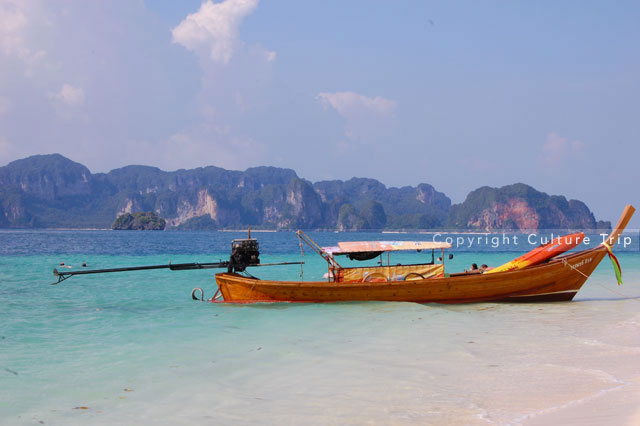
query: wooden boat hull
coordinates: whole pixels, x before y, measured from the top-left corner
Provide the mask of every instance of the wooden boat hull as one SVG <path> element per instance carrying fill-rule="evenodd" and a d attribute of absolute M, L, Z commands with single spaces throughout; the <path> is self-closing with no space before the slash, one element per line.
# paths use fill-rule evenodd
<path fill-rule="evenodd" d="M 423 303 L 466 303 L 495 301 L 524 302 L 568 301 L 572 299 L 606 254 L 605 247 L 598 247 L 552 259 L 547 263 L 523 269 L 492 274 L 455 274 L 448 277 L 409 281 L 377 282 L 325 282 L 273 281 L 248 278 L 237 274 L 221 273 L 216 275 L 216 281 L 225 302 L 249 303 L 254 302 L 328 302 L 351 301 L 401 301 Z"/>

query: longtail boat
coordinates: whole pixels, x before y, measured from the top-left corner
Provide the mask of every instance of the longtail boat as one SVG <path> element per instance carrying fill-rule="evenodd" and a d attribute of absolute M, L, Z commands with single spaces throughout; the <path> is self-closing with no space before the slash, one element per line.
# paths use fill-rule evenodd
<path fill-rule="evenodd" d="M 316 245 L 302 233 L 298 232 L 329 264 L 328 281 L 283 281 L 261 280 L 254 277 L 247 277 L 234 272 L 219 273 L 215 275 L 222 301 L 240 303 L 269 302 L 327 302 L 350 301 L 399 301 L 425 303 L 526 302 L 571 301 L 606 254 L 611 256 L 618 276 L 619 267 L 612 250 L 636 209 L 632 205 L 627 205 L 618 223 L 604 243 L 594 248 L 553 257 L 542 263 L 524 268 L 493 273 L 462 273 L 444 274 L 444 255 L 440 264 L 433 263 L 420 265 L 378 266 L 363 268 L 342 268 L 335 259 L 334 255 L 343 254 L 364 258 L 395 250 L 407 249 L 402 247 L 395 248 L 383 242 L 364 242 L 339 244 L 337 248 L 323 248 Z M 447 246 L 435 243 L 419 242 L 425 245 L 410 247 L 416 249 L 443 249 Z M 411 245 L 417 242 L 406 242 Z"/>

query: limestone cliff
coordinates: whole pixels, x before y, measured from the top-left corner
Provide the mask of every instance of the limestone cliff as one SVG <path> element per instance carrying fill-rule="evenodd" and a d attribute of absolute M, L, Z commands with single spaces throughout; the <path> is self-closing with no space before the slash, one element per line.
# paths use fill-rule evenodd
<path fill-rule="evenodd" d="M 435 190 L 433 186 L 423 183 L 415 187 L 388 188 L 377 180 L 364 178 L 353 178 L 347 181 L 324 181 L 315 183 L 314 188 L 323 202 L 325 222 L 334 223 L 339 230 L 394 229 L 431 229 L 445 226 L 451 204 L 450 199 L 444 194 Z"/>
<path fill-rule="evenodd" d="M 449 226 L 455 229 L 472 229 L 489 231 L 496 230 L 578 229 L 591 230 L 610 227 L 610 222 L 597 222 L 591 212 L 585 204 L 577 200 L 568 200 L 562 196 L 550 196 L 527 185 L 520 183 L 499 188 L 482 187 L 471 192 L 463 203 L 452 206 L 449 217 Z"/>

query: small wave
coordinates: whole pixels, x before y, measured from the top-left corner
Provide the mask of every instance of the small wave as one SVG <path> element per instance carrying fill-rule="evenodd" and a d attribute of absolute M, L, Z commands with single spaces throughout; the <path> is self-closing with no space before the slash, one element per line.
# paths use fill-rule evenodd
<path fill-rule="evenodd" d="M 575 367 L 570 367 L 547 364 L 543 366 L 560 368 L 566 371 L 583 374 L 590 374 L 604 381 L 615 384 L 614 386 L 599 390 L 592 394 L 578 399 L 569 401 L 563 404 L 538 410 L 518 417 L 507 424 L 520 425 L 525 421 L 540 416 L 556 412 L 597 399 L 611 392 L 624 388 L 628 383 L 611 375 L 603 370 L 589 369 L 583 369 Z"/>
<path fill-rule="evenodd" d="M 640 347 L 637 347 L 611 344 L 592 339 L 584 340 L 583 344 L 590 346 L 598 347 L 610 350 L 611 352 L 615 352 L 617 354 L 636 354 L 640 353 Z"/>

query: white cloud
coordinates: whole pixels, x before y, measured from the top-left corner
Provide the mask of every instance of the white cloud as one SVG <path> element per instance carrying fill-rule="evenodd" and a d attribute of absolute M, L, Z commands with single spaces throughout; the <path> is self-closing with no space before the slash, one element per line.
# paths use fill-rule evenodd
<path fill-rule="evenodd" d="M 364 113 L 373 113 L 380 116 L 387 116 L 391 114 L 398 105 L 395 101 L 383 98 L 378 96 L 374 98 L 367 97 L 353 92 L 337 92 L 333 93 L 323 92 L 318 94 L 318 98 L 322 101 L 325 106 L 330 106 L 346 119 L 354 118 Z"/>
<path fill-rule="evenodd" d="M 584 144 L 576 139 L 572 141 L 565 137 L 560 136 L 554 132 L 553 132 L 549 134 L 548 133 L 546 141 L 542 148 L 543 158 L 543 162 L 547 167 L 552 169 L 561 166 L 567 158 L 572 157 L 581 156 L 584 150 Z"/>
<path fill-rule="evenodd" d="M 397 105 L 396 101 L 384 98 L 378 96 L 373 98 L 362 95 L 352 92 L 336 92 L 334 93 L 322 92 L 316 96 L 326 108 L 334 108 L 344 119 L 346 124 L 344 134 L 348 139 L 353 141 L 370 142 L 385 138 L 385 130 L 388 130 L 389 124 Z"/>
<path fill-rule="evenodd" d="M 267 60 L 267 61 L 271 62 L 275 60 L 277 55 L 275 51 L 272 51 L 264 50 L 264 54 Z"/>
<path fill-rule="evenodd" d="M 24 39 L 24 33 L 27 22 L 26 16 L 20 8 L 17 2 L 8 1 L 0 4 L 0 47 L 4 53 L 8 55 L 15 54 L 19 55 L 26 49 Z"/>
<path fill-rule="evenodd" d="M 268 106 L 274 101 L 273 71 L 277 53 L 257 43 L 246 44 L 241 40 L 240 26 L 246 17 L 256 10 L 259 0 L 228 0 L 217 2 L 206 0 L 195 13 L 189 14 L 172 30 L 173 42 L 182 46 L 197 56 L 202 78 L 200 90 L 194 100 L 194 106 L 200 111 L 200 116 L 188 125 L 181 128 L 164 143 L 181 147 L 167 162 L 204 165 L 201 161 L 226 167 L 240 168 L 263 163 L 270 153 L 264 146 L 264 135 L 258 130 L 267 117 L 274 110 Z M 252 126 L 246 125 L 250 116 Z"/>
<path fill-rule="evenodd" d="M 29 14 L 38 15 L 34 10 L 29 10 L 35 8 L 35 3 L 27 1 L 21 1 L 5 0 L 0 3 L 0 51 L 8 56 L 14 56 L 24 61 L 27 65 L 32 66 L 45 56 L 45 51 L 30 46 L 28 40 L 28 29 L 30 22 L 28 18 Z M 32 71 L 28 68 L 27 72 Z"/>
<path fill-rule="evenodd" d="M 172 29 L 173 41 L 196 53 L 205 55 L 217 62 L 227 64 L 233 55 L 234 51 L 240 43 L 238 35 L 238 28 L 243 19 L 255 10 L 258 4 L 258 0 L 227 0 L 220 3 L 214 3 L 210 0 L 206 0 L 196 13 L 188 15 L 179 25 Z M 267 60 L 272 61 L 275 57 L 275 52 L 265 51 L 267 55 Z"/>
<path fill-rule="evenodd" d="M 49 95 L 50 99 L 62 102 L 70 106 L 79 106 L 83 104 L 85 99 L 84 90 L 79 87 L 74 87 L 66 82 L 62 87 L 59 92 L 53 93 L 50 92 Z"/>

